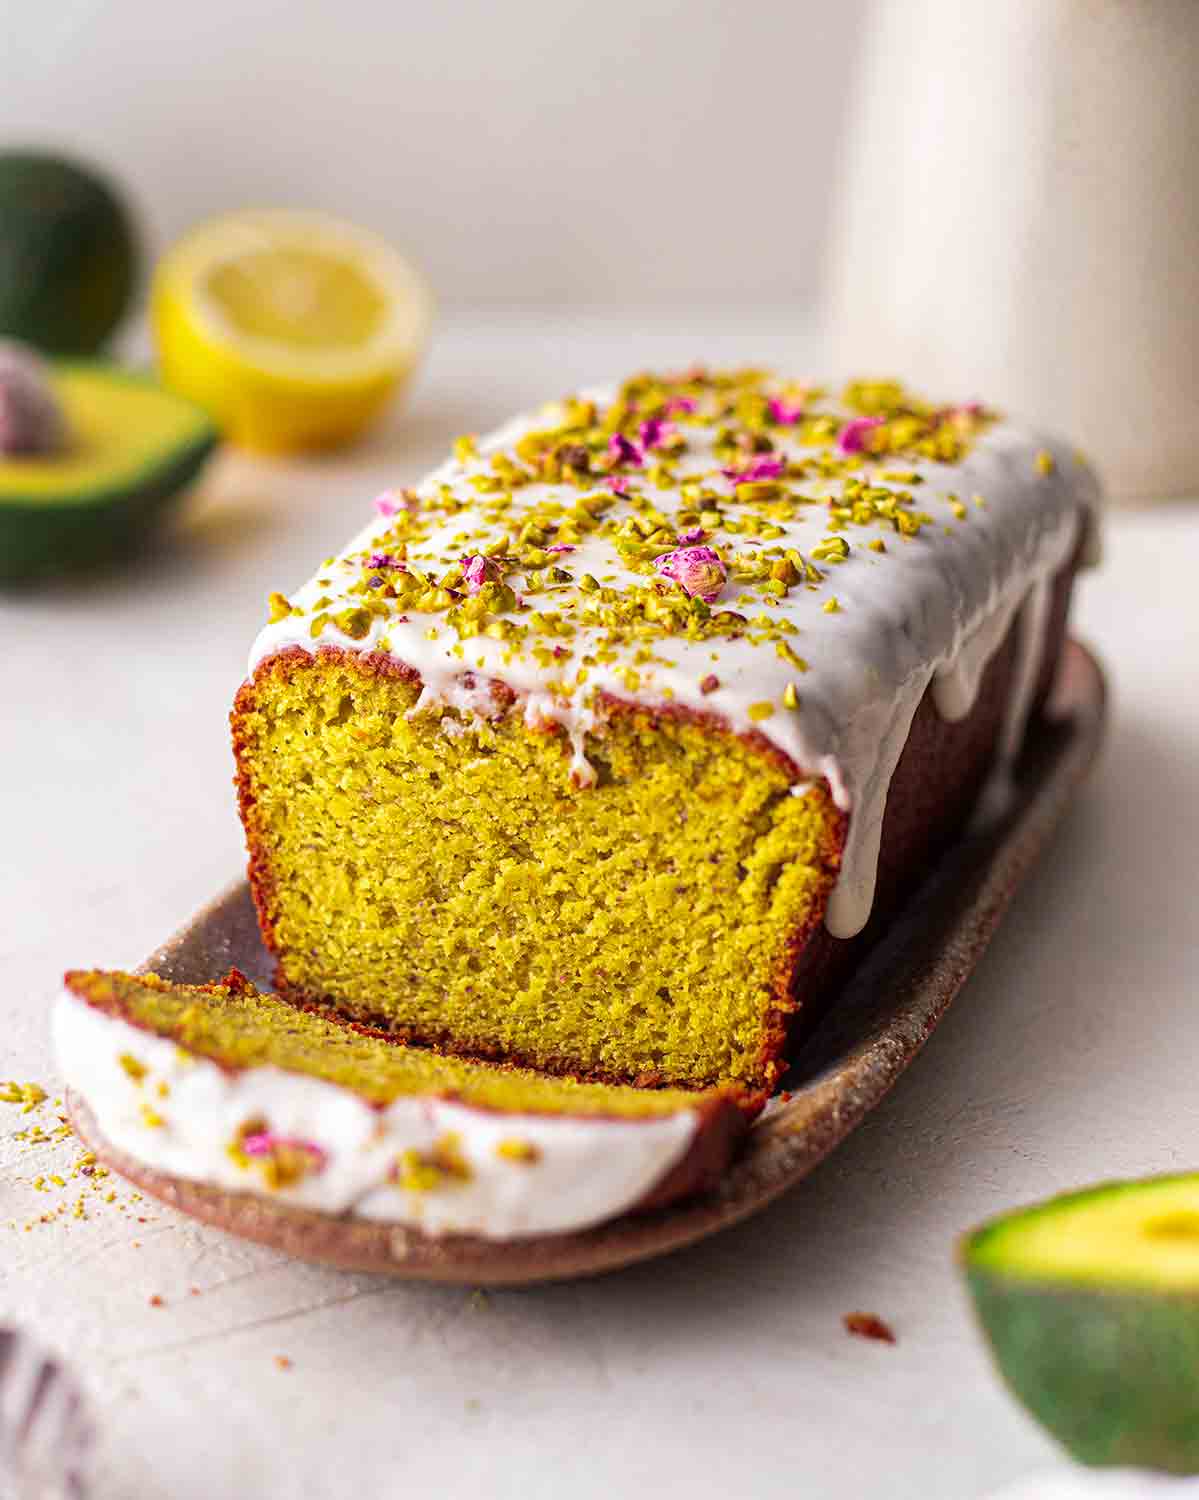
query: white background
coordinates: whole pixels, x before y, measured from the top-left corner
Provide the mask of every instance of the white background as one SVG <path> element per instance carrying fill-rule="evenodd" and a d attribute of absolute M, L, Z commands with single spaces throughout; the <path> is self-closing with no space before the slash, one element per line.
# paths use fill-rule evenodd
<path fill-rule="evenodd" d="M 809 301 L 821 286 L 825 235 L 865 0 L 260 0 L 0 0 L 0 142 L 66 145 L 106 166 L 132 193 L 155 246 L 204 216 L 245 205 L 314 206 L 373 226 L 409 252 L 445 300 L 597 303 Z"/>

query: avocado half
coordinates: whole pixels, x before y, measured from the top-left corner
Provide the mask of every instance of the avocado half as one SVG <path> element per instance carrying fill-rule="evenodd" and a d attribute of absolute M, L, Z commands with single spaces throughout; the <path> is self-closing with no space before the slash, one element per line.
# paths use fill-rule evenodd
<path fill-rule="evenodd" d="M 1179 1474 L 1199 1473 L 1199 1173 L 1104 1184 L 996 1218 L 962 1240 L 960 1256 L 975 1308 L 1004 1379 L 1017 1397 L 1077 1459 L 1086 1464 L 1138 1466 Z"/>
<path fill-rule="evenodd" d="M 204 411 L 145 377 L 99 362 L 64 362 L 52 366 L 50 380 L 64 411 L 68 436 L 64 450 L 48 455 L 0 455 L 0 582 L 11 582 L 65 571 L 111 558 L 140 540 L 164 510 L 198 475 L 217 444 L 218 432 Z"/>

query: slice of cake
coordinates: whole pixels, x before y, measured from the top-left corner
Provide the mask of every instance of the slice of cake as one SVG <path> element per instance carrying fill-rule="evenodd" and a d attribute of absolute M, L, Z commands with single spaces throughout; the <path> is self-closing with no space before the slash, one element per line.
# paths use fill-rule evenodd
<path fill-rule="evenodd" d="M 715 1183 L 761 1100 L 724 1091 L 643 1090 L 558 1078 L 403 1046 L 261 993 L 234 970 L 221 985 L 176 985 L 152 975 L 76 971 L 67 974 L 54 1018 L 56 1050 L 67 1085 L 84 1100 L 105 1143 L 143 1165 L 168 1174 L 338 1214 L 415 1226 L 430 1234 L 463 1233 L 500 1240 L 581 1229 L 631 1210 L 664 1204 Z"/>
<path fill-rule="evenodd" d="M 891 382 L 855 383 L 836 396 L 762 373 L 686 371 L 564 401 L 479 442 L 460 440 L 453 458 L 416 488 L 379 496 L 372 524 L 290 599 L 275 594 L 232 717 L 253 894 L 282 992 L 429 1046 L 620 1082 L 767 1087 L 779 1077 L 796 1024 L 817 1013 L 872 932 L 889 918 L 980 801 L 997 807 L 1059 654 L 1072 575 L 1098 494 L 1092 473 L 1068 446 L 1012 425 L 976 405 L 930 404 Z"/>

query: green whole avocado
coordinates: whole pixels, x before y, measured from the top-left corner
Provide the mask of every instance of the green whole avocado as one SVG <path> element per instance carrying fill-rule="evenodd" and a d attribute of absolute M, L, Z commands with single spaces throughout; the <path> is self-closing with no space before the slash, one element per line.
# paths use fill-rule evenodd
<path fill-rule="evenodd" d="M 1099 1185 L 997 1218 L 964 1237 L 960 1258 L 978 1317 L 1004 1379 L 1018 1399 L 1077 1459 L 1086 1464 L 1145 1467 L 1177 1474 L 1199 1473 L 1199 1173 Z"/>
<path fill-rule="evenodd" d="M 128 310 L 136 285 L 139 257 L 134 227 L 127 209 L 113 188 L 90 168 L 47 152 L 0 150 L 0 337 L 19 339 L 51 355 L 90 355 L 103 345 Z"/>
<path fill-rule="evenodd" d="M 164 510 L 196 478 L 218 443 L 218 433 L 205 411 L 148 378 L 102 362 L 61 362 L 42 367 L 40 361 L 14 358 L 12 346 L 0 351 L 0 584 L 19 582 L 97 564 L 135 548 Z M 34 393 L 31 371 L 44 369 L 45 392 Z"/>

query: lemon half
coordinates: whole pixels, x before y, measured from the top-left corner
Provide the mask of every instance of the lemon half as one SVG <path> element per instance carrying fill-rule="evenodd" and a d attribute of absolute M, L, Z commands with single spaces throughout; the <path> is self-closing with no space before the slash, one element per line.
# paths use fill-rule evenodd
<path fill-rule="evenodd" d="M 175 245 L 158 264 L 152 289 L 151 314 L 163 378 L 172 388 L 205 407 L 232 442 L 267 452 L 290 452 L 336 446 L 356 438 L 371 423 L 417 363 L 427 342 L 433 303 L 424 281 L 392 247 L 368 232 L 323 215 L 282 211 L 254 211 L 223 217 L 200 226 Z"/>

